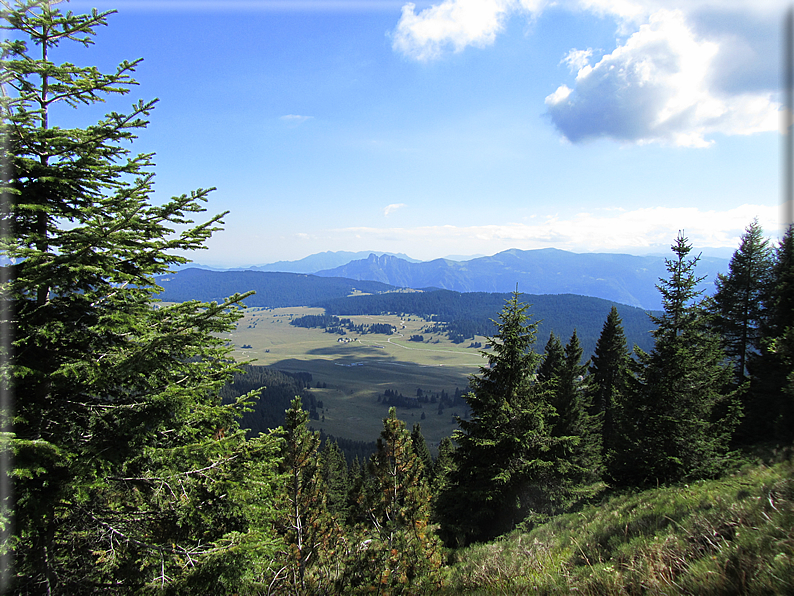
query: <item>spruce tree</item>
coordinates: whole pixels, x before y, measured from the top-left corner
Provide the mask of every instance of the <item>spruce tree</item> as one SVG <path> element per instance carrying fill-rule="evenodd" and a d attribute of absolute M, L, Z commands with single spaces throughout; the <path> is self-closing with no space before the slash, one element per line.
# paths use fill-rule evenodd
<path fill-rule="evenodd" d="M 4 182 L 9 198 L 11 234 L 2 239 L 2 254 L 9 267 L 7 296 L 15 302 L 13 351 L 8 368 L 17 400 L 13 414 L 13 521 L 14 591 L 71 594 L 108 590 L 132 592 L 155 587 L 181 593 L 224 593 L 260 585 L 277 542 L 271 531 L 277 455 L 273 436 L 247 441 L 236 420 L 253 397 L 249 395 L 223 405 L 217 393 L 236 368 L 220 335 L 234 328 L 241 294 L 221 304 L 156 305 L 156 276 L 187 260 L 173 252 L 199 249 L 221 222 L 221 214 L 195 226 L 191 218 L 202 211 L 209 190 L 198 190 L 154 206 L 150 202 L 153 180 L 151 154 L 133 155 L 124 145 L 144 126 L 155 102 L 136 102 L 126 114 L 111 112 L 88 128 L 58 127 L 54 106 L 78 108 L 129 92 L 137 62 L 123 62 L 109 75 L 93 68 L 53 62 L 53 55 L 64 45 L 91 46 L 95 28 L 104 26 L 110 13 L 64 14 L 48 0 L 20 0 L 1 14 L 8 37 L 2 41 L 2 126 L 10 175 Z"/>
<path fill-rule="evenodd" d="M 455 467 L 454 453 L 455 447 L 450 437 L 445 437 L 439 442 L 438 455 L 436 459 L 433 463 L 432 485 L 432 491 L 435 503 L 439 494 L 444 491 L 447 486 L 449 478 Z M 438 508 L 434 508 L 435 514 Z M 439 516 L 435 515 L 436 519 Z"/>
<path fill-rule="evenodd" d="M 599 338 L 589 367 L 590 381 L 589 387 L 595 411 L 602 414 L 601 429 L 602 457 L 608 477 L 614 477 L 613 465 L 617 446 L 617 429 L 634 423 L 624 418 L 625 406 L 631 395 L 630 391 L 632 377 L 631 364 L 621 320 L 616 307 L 612 306 Z"/>
<path fill-rule="evenodd" d="M 557 378 L 559 369 L 562 365 L 565 358 L 565 352 L 560 340 L 552 331 L 544 349 L 544 355 L 537 371 L 537 380 L 541 382 L 550 382 Z"/>
<path fill-rule="evenodd" d="M 766 301 L 766 314 L 761 327 L 760 353 L 751 355 L 750 366 L 752 377 L 747 426 L 756 440 L 773 440 L 788 442 L 794 438 L 794 352 L 794 226 L 789 226 L 775 252 L 769 291 Z"/>
<path fill-rule="evenodd" d="M 323 479 L 326 486 L 328 511 L 337 519 L 343 522 L 347 517 L 347 498 L 349 490 L 349 471 L 343 453 L 335 440 L 326 439 L 321 453 L 322 471 Z"/>
<path fill-rule="evenodd" d="M 548 511 L 551 494 L 558 485 L 560 460 L 554 448 L 562 442 L 551 437 L 551 417 L 553 412 L 544 389 L 532 381 L 541 357 L 530 348 L 534 342 L 537 324 L 529 322 L 526 305 L 519 302 L 519 294 L 515 293 L 506 303 L 496 324 L 498 332 L 487 341 L 492 350 L 483 353 L 489 360 L 489 366 L 480 368 L 480 374 L 470 378 L 471 391 L 465 398 L 471 410 L 470 420 L 458 420 L 460 427 L 453 436 L 458 446 L 454 453 L 455 465 L 449 476 L 447 487 L 439 496 L 438 511 L 445 541 L 450 544 L 462 544 L 490 539 L 512 529 L 527 516 Z"/>
<path fill-rule="evenodd" d="M 723 348 L 727 356 L 734 362 L 737 386 L 747 378 L 747 364 L 749 355 L 758 353 L 760 346 L 760 327 L 765 317 L 766 298 L 768 294 L 773 263 L 771 250 L 757 221 L 753 221 L 746 229 L 741 239 L 741 244 L 730 260 L 728 274 L 718 274 L 715 282 L 716 288 L 711 309 L 714 314 L 713 321 L 717 331 L 721 334 Z"/>
<path fill-rule="evenodd" d="M 423 474 L 428 483 L 432 484 L 433 476 L 433 460 L 421 430 L 421 424 L 415 423 L 412 428 L 411 435 L 412 445 L 417 456 L 422 465 Z"/>
<path fill-rule="evenodd" d="M 731 386 L 732 374 L 707 315 L 698 299 L 700 293 L 696 287 L 700 280 L 694 273 L 699 257 L 690 258 L 691 246 L 683 234 L 679 234 L 672 248 L 675 258 L 667 260 L 669 279 L 661 279 L 658 287 L 662 295 L 664 310 L 660 316 L 651 316 L 657 328 L 654 332 L 655 344 L 651 353 L 639 352 L 642 386 L 628 405 L 625 414 L 631 425 L 621 439 L 624 447 L 618 456 L 619 482 L 632 485 L 675 481 L 710 476 L 717 473 L 739 416 L 739 406 Z"/>
<path fill-rule="evenodd" d="M 568 479 L 574 483 L 590 483 L 600 480 L 602 470 L 601 445 L 600 435 L 602 414 L 593 411 L 591 396 L 588 389 L 587 369 L 588 363 L 581 363 L 583 351 L 575 329 L 569 341 L 565 346 L 563 358 L 555 372 L 551 403 L 555 409 L 557 416 L 551 433 L 557 437 L 575 437 L 575 441 L 571 441 L 570 453 L 566 454 L 566 460 L 571 468 L 568 473 Z"/>

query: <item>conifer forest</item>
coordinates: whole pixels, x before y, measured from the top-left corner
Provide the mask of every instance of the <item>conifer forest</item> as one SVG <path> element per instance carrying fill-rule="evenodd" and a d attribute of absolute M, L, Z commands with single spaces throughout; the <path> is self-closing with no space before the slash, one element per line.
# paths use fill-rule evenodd
<path fill-rule="evenodd" d="M 543 353 L 534 350 L 538 324 L 517 291 L 502 307 L 482 365 L 463 397 L 470 412 L 433 458 L 418 423 L 408 428 L 391 407 L 371 457 L 346 460 L 338 443 L 310 429 L 309 405 L 299 396 L 279 399 L 287 414 L 283 426 L 253 435 L 241 422 L 259 396 L 258 386 L 234 396 L 225 389 L 242 367 L 221 338 L 241 316 L 244 292 L 218 302 L 158 303 L 155 277 L 182 263 L 223 225 L 224 213 L 205 215 L 213 188 L 190 190 L 161 204 L 153 203 L 154 156 L 134 153 L 131 143 L 155 113 L 156 101 L 134 100 L 126 113 L 111 112 L 81 129 L 59 124 L 55 107 L 89 108 L 109 96 L 130 94 L 139 60 L 121 62 L 113 71 L 52 60 L 63 44 L 93 45 L 96 30 L 112 24 L 112 11 L 77 14 L 49 0 L 3 1 L 2 81 L 3 189 L 3 286 L 6 321 L 2 384 L 13 399 L 2 404 L 2 450 L 5 463 L 0 521 L 3 588 L 10 594 L 357 594 L 568 593 L 576 576 L 570 561 L 584 556 L 581 574 L 618 566 L 618 558 L 595 560 L 585 545 L 551 564 L 557 583 L 512 585 L 494 569 L 488 572 L 495 583 L 476 583 L 467 568 L 482 545 L 498 550 L 511 537 L 549 531 L 566 516 L 595 510 L 607 500 L 717 481 L 773 449 L 786 471 L 759 494 L 784 520 L 753 558 L 775 572 L 747 574 L 715 589 L 675 581 L 690 563 L 682 563 L 665 588 L 628 577 L 627 556 L 615 585 L 587 583 L 589 593 L 794 593 L 794 494 L 790 447 L 794 438 L 794 231 L 790 226 L 781 241 L 768 240 L 757 222 L 750 222 L 712 297 L 698 293 L 698 253 L 683 232 L 673 239 L 665 277 L 658 282 L 664 309 L 654 315 L 653 349 L 646 351 L 627 345 L 618 310 L 612 307 L 591 359 L 585 361 L 578 336 L 548 338 Z M 720 556 L 706 543 L 733 540 L 722 527 L 691 537 L 707 558 Z M 526 578 L 545 566 L 539 557 L 515 573 Z M 726 578 L 743 564 L 739 554 L 721 567 Z"/>

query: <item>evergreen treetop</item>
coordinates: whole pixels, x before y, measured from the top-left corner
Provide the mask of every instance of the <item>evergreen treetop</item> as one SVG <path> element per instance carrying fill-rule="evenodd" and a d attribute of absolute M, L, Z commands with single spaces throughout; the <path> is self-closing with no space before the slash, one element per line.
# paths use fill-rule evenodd
<path fill-rule="evenodd" d="M 595 411 L 602 414 L 601 434 L 602 454 L 608 477 L 615 477 L 612 464 L 618 447 L 616 429 L 622 425 L 630 425 L 629 421 L 624 419 L 626 411 L 626 403 L 631 397 L 632 362 L 628 352 L 619 314 L 617 308 L 613 306 L 605 322 L 589 367 L 590 381 L 589 387 Z"/>
<path fill-rule="evenodd" d="M 740 246 L 730 259 L 728 274 L 718 274 L 715 284 L 716 288 L 711 309 L 714 314 L 714 324 L 722 336 L 723 344 L 726 353 L 735 363 L 737 380 L 740 384 L 746 378 L 748 357 L 752 354 L 756 354 L 760 348 L 761 324 L 766 317 L 767 299 L 770 289 L 773 261 L 773 254 L 759 224 L 755 219 L 746 229 L 742 236 Z"/>
<path fill-rule="evenodd" d="M 545 382 L 551 381 L 556 378 L 560 365 L 561 367 L 565 357 L 564 349 L 558 337 L 552 331 L 545 346 L 543 358 L 538 368 L 537 377 L 538 381 Z"/>
<path fill-rule="evenodd" d="M 615 470 L 621 469 L 617 479 L 620 483 L 640 485 L 651 482 L 671 482 L 714 475 L 719 471 L 732 434 L 741 414 L 735 391 L 731 391 L 731 371 L 726 365 L 719 341 L 700 302 L 695 287 L 700 280 L 695 273 L 696 259 L 687 258 L 692 246 L 680 232 L 672 248 L 676 258 L 667 260 L 670 277 L 660 281 L 659 288 L 662 293 L 665 309 L 661 316 L 652 318 L 659 325 L 654 333 L 655 345 L 651 353 L 639 352 L 641 386 L 624 408 L 620 461 L 613 462 Z"/>
<path fill-rule="evenodd" d="M 488 340 L 493 349 L 489 356 L 489 367 L 482 367 L 480 375 L 470 378 L 471 392 L 465 397 L 472 410 L 470 420 L 458 420 L 460 428 L 453 437 L 458 446 L 453 455 L 455 464 L 450 471 L 446 486 L 439 496 L 439 510 L 444 538 L 450 544 L 489 539 L 513 528 L 528 516 L 547 511 L 550 503 L 549 494 L 555 490 L 561 461 L 553 447 L 561 442 L 550 437 L 553 414 L 545 388 L 534 382 L 534 375 L 541 357 L 531 349 L 536 334 L 536 323 L 531 323 L 526 312 L 527 306 L 519 302 L 519 296 L 516 292 L 506 303 L 497 322 L 498 333 Z"/>

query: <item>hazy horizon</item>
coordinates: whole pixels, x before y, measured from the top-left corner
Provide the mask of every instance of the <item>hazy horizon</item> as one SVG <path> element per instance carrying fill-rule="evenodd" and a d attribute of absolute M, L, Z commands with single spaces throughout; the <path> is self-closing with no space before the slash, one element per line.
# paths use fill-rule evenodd
<path fill-rule="evenodd" d="M 217 269 L 246 269 L 274 265 L 278 263 L 296 263 L 326 253 L 345 253 L 390 254 L 400 257 L 406 257 L 414 261 L 427 262 L 439 259 L 443 259 L 461 262 L 478 258 L 494 256 L 504 250 L 489 254 L 457 255 L 447 255 L 424 260 L 415 258 L 410 254 L 376 250 L 354 251 L 332 251 L 328 250 L 310 254 L 296 259 L 251 263 L 215 264 L 210 261 L 204 261 L 200 259 L 201 254 L 192 254 L 198 258 L 179 268 L 185 268 L 193 266 Z M 693 247 L 693 256 L 700 254 L 705 257 L 729 260 L 736 249 L 728 247 Z M 668 258 L 672 253 L 668 252 L 641 252 L 633 253 L 622 251 L 565 251 L 577 254 L 624 254 L 632 256 L 646 257 L 650 256 Z M 541 248 L 535 249 L 517 249 L 520 250 L 545 250 Z M 357 258 L 366 258 L 365 255 Z"/>

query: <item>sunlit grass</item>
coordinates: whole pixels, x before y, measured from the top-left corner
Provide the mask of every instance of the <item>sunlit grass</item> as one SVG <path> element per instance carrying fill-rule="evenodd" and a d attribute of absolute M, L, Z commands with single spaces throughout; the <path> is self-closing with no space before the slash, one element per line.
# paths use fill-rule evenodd
<path fill-rule="evenodd" d="M 494 543 L 474 545 L 455 554 L 446 585 L 447 593 L 486 594 L 581 594 L 594 595 L 685 594 L 794 594 L 794 467 L 789 461 L 771 466 L 749 466 L 723 479 L 616 496 L 599 505 L 586 507 L 580 512 L 559 516 L 527 533 L 514 533 Z"/>

